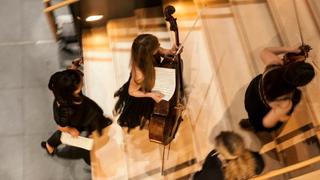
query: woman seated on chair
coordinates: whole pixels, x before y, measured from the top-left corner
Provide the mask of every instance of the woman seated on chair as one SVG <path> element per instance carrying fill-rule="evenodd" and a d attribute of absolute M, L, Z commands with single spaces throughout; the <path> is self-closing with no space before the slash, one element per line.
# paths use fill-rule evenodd
<path fill-rule="evenodd" d="M 133 128 L 139 126 L 141 130 L 148 119 L 149 120 L 153 111 L 155 101 L 156 103 L 160 102 L 163 96 L 160 92 L 152 91 L 152 89 L 155 83 L 155 66 L 159 65 L 161 60 L 159 55 L 173 55 L 176 51 L 176 46 L 171 49 L 167 49 L 161 48 L 159 43 L 158 38 L 151 34 L 142 34 L 136 37 L 132 45 L 131 52 L 131 61 L 130 59 L 131 73 L 129 79 L 119 90 L 115 92 L 114 96 L 119 98 L 117 102 L 114 109 L 114 114 L 119 115 L 118 122 L 120 126 L 124 127 L 128 127 L 128 132 Z"/>
<path fill-rule="evenodd" d="M 244 119 L 240 122 L 240 126 L 244 129 L 256 131 L 257 132 L 262 131 L 266 131 L 270 132 L 278 129 L 283 123 L 289 119 L 294 109 L 301 99 L 301 91 L 297 88 L 307 84 L 312 80 L 315 74 L 313 67 L 308 63 L 304 62 L 306 56 L 305 52 L 302 52 L 302 47 L 298 48 L 280 47 L 273 48 L 265 48 L 261 53 L 261 59 L 266 65 L 264 73 L 257 76 L 250 82 L 245 94 L 245 106 L 249 119 Z M 285 53 L 297 54 L 290 60 L 283 58 L 282 60 L 278 55 Z"/>
<path fill-rule="evenodd" d="M 259 174 L 263 171 L 264 167 L 264 161 L 262 157 L 259 153 L 246 149 L 245 146 L 244 141 L 241 136 L 232 132 L 226 131 L 219 134 L 215 139 L 216 149 L 211 151 L 207 156 L 205 160 L 202 168 L 200 171 L 196 172 L 193 178 L 195 180 L 237 180 L 248 179 L 254 176 Z"/>

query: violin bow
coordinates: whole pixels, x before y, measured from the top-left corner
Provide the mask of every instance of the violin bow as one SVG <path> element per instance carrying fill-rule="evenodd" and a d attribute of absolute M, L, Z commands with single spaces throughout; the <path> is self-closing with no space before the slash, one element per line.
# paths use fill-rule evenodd
<path fill-rule="evenodd" d="M 294 2 L 295 18 L 296 17 L 298 28 L 299 33 L 302 46 L 304 46 L 305 45 L 303 35 L 301 29 L 302 29 L 301 26 L 300 17 L 299 19 L 298 13 L 296 0 L 293 0 Z M 310 61 L 319 72 L 320 70 L 320 69 L 316 62 L 312 60 L 310 60 Z M 304 50 L 303 48 L 302 50 Z M 306 54 L 305 56 L 307 56 Z"/>
<path fill-rule="evenodd" d="M 294 4 L 295 15 L 298 27 L 299 34 L 302 46 L 304 45 L 304 40 L 303 35 L 301 29 L 301 24 L 300 19 L 298 15 L 297 5 L 296 0 L 293 0 Z"/>

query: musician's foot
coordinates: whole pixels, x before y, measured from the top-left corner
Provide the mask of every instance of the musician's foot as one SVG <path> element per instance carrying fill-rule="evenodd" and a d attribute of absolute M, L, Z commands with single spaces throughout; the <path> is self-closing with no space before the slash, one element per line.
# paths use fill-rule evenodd
<path fill-rule="evenodd" d="M 42 141 L 41 143 L 41 147 L 46 150 L 47 154 L 51 156 L 55 155 L 54 154 L 54 150 L 56 150 L 45 141 Z"/>

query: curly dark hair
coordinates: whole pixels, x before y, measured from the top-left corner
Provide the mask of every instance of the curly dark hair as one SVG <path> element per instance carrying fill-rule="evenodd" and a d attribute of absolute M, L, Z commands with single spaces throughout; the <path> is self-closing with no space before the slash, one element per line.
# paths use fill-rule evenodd
<path fill-rule="evenodd" d="M 69 70 L 60 71 L 55 73 L 51 76 L 48 84 L 48 88 L 52 91 L 56 100 L 61 104 L 68 104 L 74 102 L 81 102 L 82 100 L 82 96 L 76 96 L 73 94 L 75 90 L 77 90 L 79 86 L 80 82 L 82 82 L 82 72 L 78 70 L 77 70 L 67 69 Z"/>

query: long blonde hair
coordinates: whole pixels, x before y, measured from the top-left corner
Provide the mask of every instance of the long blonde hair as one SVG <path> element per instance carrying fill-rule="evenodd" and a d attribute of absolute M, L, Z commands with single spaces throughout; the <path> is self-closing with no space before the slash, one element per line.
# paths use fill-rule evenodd
<path fill-rule="evenodd" d="M 151 34 L 142 34 L 138 36 L 137 36 L 134 41 L 132 45 L 131 52 L 131 60 L 130 64 L 133 71 L 134 71 L 134 67 L 138 67 L 141 72 L 142 72 L 144 76 L 144 80 L 141 84 L 142 90 L 147 92 L 152 90 L 151 89 L 153 88 L 155 81 L 155 73 L 154 64 L 155 60 L 153 54 L 159 46 L 159 43 L 158 38 Z"/>
<path fill-rule="evenodd" d="M 228 180 L 241 180 L 248 179 L 254 176 L 255 174 L 256 165 L 255 160 L 251 152 L 245 148 L 245 145 L 242 137 L 237 134 L 232 132 L 225 131 L 220 133 L 216 138 L 216 148 L 219 153 L 223 156 L 225 160 L 223 164 L 224 164 L 223 170 L 225 179 Z"/>

